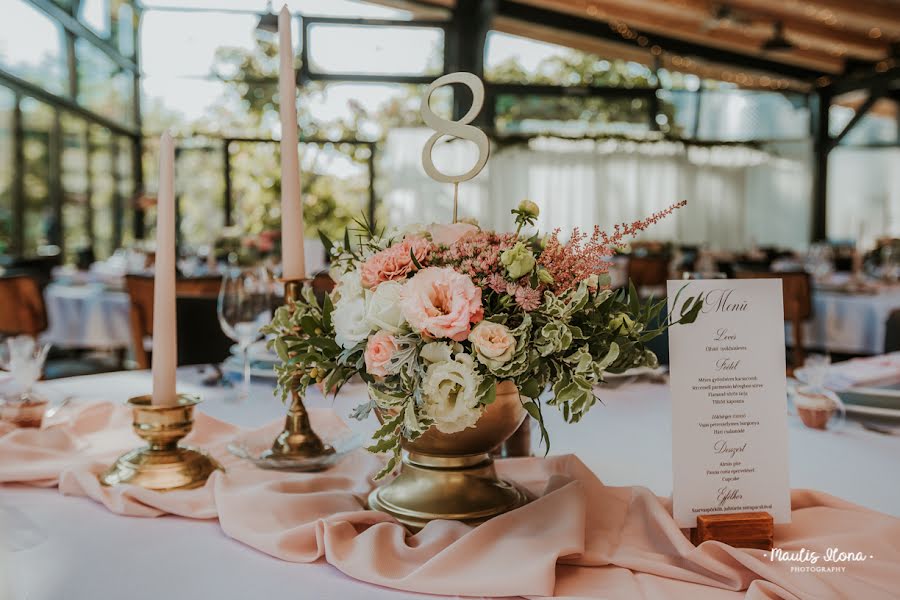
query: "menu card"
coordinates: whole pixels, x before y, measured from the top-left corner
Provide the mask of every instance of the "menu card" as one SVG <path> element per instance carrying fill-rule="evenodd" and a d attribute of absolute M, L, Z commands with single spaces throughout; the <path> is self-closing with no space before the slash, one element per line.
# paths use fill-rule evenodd
<path fill-rule="evenodd" d="M 669 314 L 677 318 L 686 299 L 703 293 L 703 305 L 695 323 L 669 328 L 670 366 L 670 385 L 672 401 L 673 516 L 681 528 L 695 527 L 697 515 L 764 511 L 773 515 L 775 523 L 790 522 L 790 497 L 788 467 L 785 356 L 782 285 L 780 279 L 723 280 L 668 281 Z"/>

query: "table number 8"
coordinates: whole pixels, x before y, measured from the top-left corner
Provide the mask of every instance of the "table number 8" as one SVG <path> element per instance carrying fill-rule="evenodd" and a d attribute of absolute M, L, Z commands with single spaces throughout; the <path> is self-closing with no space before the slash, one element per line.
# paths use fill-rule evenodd
<path fill-rule="evenodd" d="M 421 113 L 425 124 L 436 132 L 426 142 L 422 152 L 422 162 L 425 172 L 436 181 L 454 184 L 453 222 L 457 223 L 458 201 L 458 187 L 460 182 L 472 179 L 484 168 L 490 154 L 490 145 L 487 135 L 475 126 L 469 125 L 482 109 L 484 98 L 484 87 L 482 82 L 474 73 L 458 72 L 442 76 L 431 83 L 422 102 Z M 433 149 L 438 140 L 445 135 L 474 142 L 478 149 L 478 158 L 474 166 L 465 173 L 457 175 L 448 175 L 438 170 L 433 163 L 432 156 Z M 444 119 L 434 114 L 430 107 L 430 98 L 437 89 L 453 83 L 463 84 L 471 90 L 473 97 L 472 105 L 466 114 L 457 121 Z"/>

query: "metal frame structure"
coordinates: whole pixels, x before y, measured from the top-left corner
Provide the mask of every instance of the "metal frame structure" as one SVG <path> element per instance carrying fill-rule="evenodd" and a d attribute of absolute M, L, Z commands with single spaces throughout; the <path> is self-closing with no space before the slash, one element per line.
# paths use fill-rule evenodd
<path fill-rule="evenodd" d="M 483 76 L 486 37 L 496 24 L 514 22 L 573 35 L 596 42 L 652 54 L 649 66 L 656 74 L 664 57 L 674 55 L 791 79 L 813 90 L 806 94 L 814 154 L 814 171 L 811 225 L 812 238 L 819 241 L 827 236 L 827 176 L 829 152 L 857 125 L 881 97 L 900 102 L 900 48 L 892 48 L 892 59 L 876 63 L 847 62 L 844 72 L 837 75 L 774 59 L 762 53 L 749 54 L 710 47 L 673 36 L 629 28 L 627 36 L 600 20 L 544 8 L 536 2 L 509 0 L 457 0 L 451 9 L 425 0 L 392 0 L 386 3 L 412 8 L 422 18 L 411 21 L 298 16 L 301 26 L 298 85 L 313 81 L 330 81 L 426 84 L 445 72 L 468 71 Z M 71 12 L 52 0 L 26 0 L 59 24 L 64 32 L 69 81 L 66 96 L 53 94 L 0 68 L 0 86 L 11 89 L 17 98 L 13 114 L 13 197 L 14 229 L 13 254 L 23 249 L 25 194 L 23 179 L 25 160 L 22 148 L 26 134 L 19 100 L 28 96 L 50 105 L 56 113 L 49 134 L 50 157 L 48 186 L 54 216 L 62 218 L 63 192 L 60 177 L 59 150 L 61 142 L 60 110 L 111 131 L 113 140 L 125 138 L 131 145 L 134 197 L 143 192 L 142 152 L 143 140 L 140 100 L 140 47 L 136 43 L 134 58 L 125 57 L 78 19 L 80 0 L 74 0 Z M 444 32 L 443 65 L 437 75 L 379 75 L 360 73 L 317 73 L 309 62 L 309 28 L 321 25 L 341 25 L 383 27 L 438 28 Z M 117 66 L 133 74 L 133 125 L 122 124 L 78 104 L 78 59 L 75 52 L 76 39 L 84 39 L 108 56 Z M 661 89 L 658 76 L 654 85 L 641 88 L 602 86 L 561 86 L 486 82 L 486 105 L 477 125 L 493 132 L 497 99 L 503 95 L 559 97 L 626 98 L 646 100 L 648 127 L 656 131 Z M 836 97 L 854 90 L 868 90 L 868 97 L 841 133 L 829 136 L 829 110 Z M 228 150 L 232 142 L 268 143 L 274 140 L 228 137 L 209 149 L 223 153 L 226 223 L 232 222 L 232 167 Z M 368 167 L 370 176 L 369 215 L 374 222 L 376 201 L 374 184 L 376 143 L 357 140 L 343 140 L 350 143 L 368 145 L 371 149 Z M 114 244 L 122 240 L 125 198 L 114 196 Z M 136 238 L 144 237 L 143 211 L 135 206 L 132 229 Z M 453 99 L 453 110 L 457 118 L 465 112 L 470 100 L 457 92 Z M 696 137 L 704 91 L 702 84 L 696 95 L 696 119 L 689 131 Z M 253 12 L 224 9 L 193 9 L 174 6 L 163 9 L 190 12 Z M 118 171 L 113 169 L 115 194 L 119 193 Z M 93 207 L 88 204 L 86 219 L 91 223 Z M 141 6 L 135 1 L 134 11 L 140 16 Z M 63 239 L 61 230 L 56 241 L 61 247 Z M 87 142 L 88 164 L 92 147 Z M 306 140 L 314 144 L 325 140 Z"/>
<path fill-rule="evenodd" d="M 48 242 L 65 251 L 63 212 L 65 196 L 61 178 L 63 134 L 61 124 L 61 113 L 65 112 L 85 123 L 87 132 L 84 144 L 86 155 L 85 179 L 90 187 L 91 175 L 91 156 L 99 147 L 91 141 L 90 128 L 97 125 L 109 131 L 111 143 L 108 149 L 113 165 L 119 150 L 118 141 L 125 139 L 130 144 L 132 160 L 130 175 L 133 184 L 132 197 L 143 187 L 140 93 L 140 51 L 135 29 L 134 57 L 124 56 L 108 41 L 98 35 L 78 19 L 80 0 L 73 0 L 70 11 L 51 0 L 26 0 L 61 28 L 68 74 L 65 95 L 55 94 L 0 67 L 0 88 L 9 89 L 14 95 L 14 109 L 12 115 L 13 149 L 13 179 L 11 190 L 12 225 L 10 255 L 22 258 L 25 246 L 25 219 L 27 192 L 24 183 L 26 167 L 23 144 L 29 133 L 24 126 L 21 102 L 27 98 L 32 98 L 50 107 L 53 112 L 53 119 L 45 142 L 48 148 L 48 197 L 57 226 L 50 231 Z M 122 123 L 91 110 L 79 103 L 78 59 L 76 48 L 76 40 L 84 40 L 103 53 L 120 69 L 130 74 L 132 105 L 131 123 Z M 120 174 L 118 168 L 112 167 L 112 245 L 119 246 L 123 237 L 124 202 L 133 200 L 120 195 Z M 88 195 L 84 225 L 92 244 L 96 241 L 93 226 L 94 207 Z M 143 229 L 143 214 L 135 209 L 135 218 L 131 226 L 136 237 L 141 237 Z M 140 18 L 140 7 L 136 1 L 133 6 L 135 21 Z"/>
<path fill-rule="evenodd" d="M 806 95 L 811 117 L 810 128 L 814 153 L 814 174 L 811 216 L 811 239 L 817 241 L 827 239 L 827 174 L 829 154 L 862 119 L 880 97 L 900 103 L 900 47 L 892 47 L 893 60 L 861 64 L 849 61 L 845 72 L 837 76 L 820 71 L 772 60 L 760 54 L 752 55 L 710 47 L 673 37 L 629 28 L 628 37 L 598 25 L 598 21 L 542 8 L 531 3 L 512 0 L 456 0 L 445 26 L 445 66 L 447 71 L 463 70 L 483 75 L 485 40 L 495 18 L 510 19 L 644 51 L 649 47 L 655 50 L 654 72 L 659 68 L 659 55 L 670 53 L 780 76 L 807 83 L 813 90 Z M 659 110 L 658 77 L 657 86 L 642 89 L 596 86 L 577 87 L 486 83 L 486 101 L 480 124 L 487 129 L 492 129 L 496 99 L 499 94 L 528 95 L 648 98 L 648 121 L 651 129 L 657 129 L 656 114 Z M 352 25 L 376 24 L 365 19 L 307 18 L 303 20 L 301 80 L 348 81 L 400 81 L 389 76 L 322 75 L 311 72 L 307 66 L 308 25 L 323 21 Z M 832 138 L 829 133 L 829 111 L 834 100 L 838 95 L 857 90 L 868 90 L 868 97 L 842 132 Z M 405 6 L 433 10 L 437 5 L 423 0 L 406 0 Z M 703 94 L 703 86 L 696 91 L 697 109 L 693 131 L 696 137 Z M 454 113 L 457 118 L 464 112 L 467 100 L 454 96 Z M 391 25 L 415 27 L 425 23 L 435 26 L 433 21 L 391 22 Z M 411 83 L 426 83 L 432 78 L 404 78 Z"/>

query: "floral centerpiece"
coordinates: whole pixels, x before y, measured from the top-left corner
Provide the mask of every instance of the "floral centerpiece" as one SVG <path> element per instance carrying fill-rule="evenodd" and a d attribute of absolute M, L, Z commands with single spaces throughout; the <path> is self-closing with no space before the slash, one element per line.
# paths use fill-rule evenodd
<path fill-rule="evenodd" d="M 527 199 L 512 211 L 517 228 L 513 234 L 488 231 L 470 223 L 410 227 L 403 231 L 377 234 L 365 223 L 337 244 L 322 236 L 331 257 L 337 287 L 320 303 L 308 288 L 302 298 L 278 309 L 266 331 L 282 363 L 276 369 L 283 397 L 293 388 L 303 392 L 311 383 L 335 392 L 355 374 L 368 384 L 370 400 L 354 409 L 352 416 L 362 420 L 375 409 L 383 421 L 369 450 L 390 454 L 380 479 L 398 465 L 402 442 L 413 442 L 432 428 L 443 434 L 455 434 L 473 427 L 496 398 L 500 382 L 513 382 L 526 412 L 540 425 L 542 441 L 550 447 L 542 416 L 543 405 L 559 409 L 567 422 L 577 422 L 597 401 L 594 388 L 604 382 L 604 374 L 657 365 L 657 358 L 645 345 L 672 323 L 692 321 L 701 307 L 696 297 L 689 300 L 678 320 L 658 318 L 666 300 L 641 303 L 634 287 L 617 291 L 608 289 L 608 259 L 625 240 L 682 206 L 683 202 L 631 224 L 617 225 L 610 234 L 595 227 L 590 235 L 575 229 L 565 242 L 557 230 L 544 237 L 531 232 L 540 209 Z"/>

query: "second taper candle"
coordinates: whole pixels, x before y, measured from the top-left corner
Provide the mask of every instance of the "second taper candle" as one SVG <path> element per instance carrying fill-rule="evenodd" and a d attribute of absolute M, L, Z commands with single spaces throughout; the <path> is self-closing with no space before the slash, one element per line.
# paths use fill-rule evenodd
<path fill-rule="evenodd" d="M 296 81 L 293 62 L 293 51 L 291 37 L 291 14 L 285 5 L 279 15 L 279 90 L 281 129 L 281 233 L 283 278 L 287 280 L 305 279 L 304 224 L 301 197 L 298 145 L 298 123 L 296 105 Z"/>
<path fill-rule="evenodd" d="M 159 151 L 159 178 L 157 203 L 156 246 L 154 273 L 153 321 L 152 344 L 152 374 L 153 380 L 152 401 L 153 405 L 172 405 L 177 402 L 176 387 L 177 345 L 176 335 L 175 284 L 176 279 L 175 266 L 176 258 L 174 168 L 175 157 L 174 142 L 168 131 L 161 136 Z"/>

